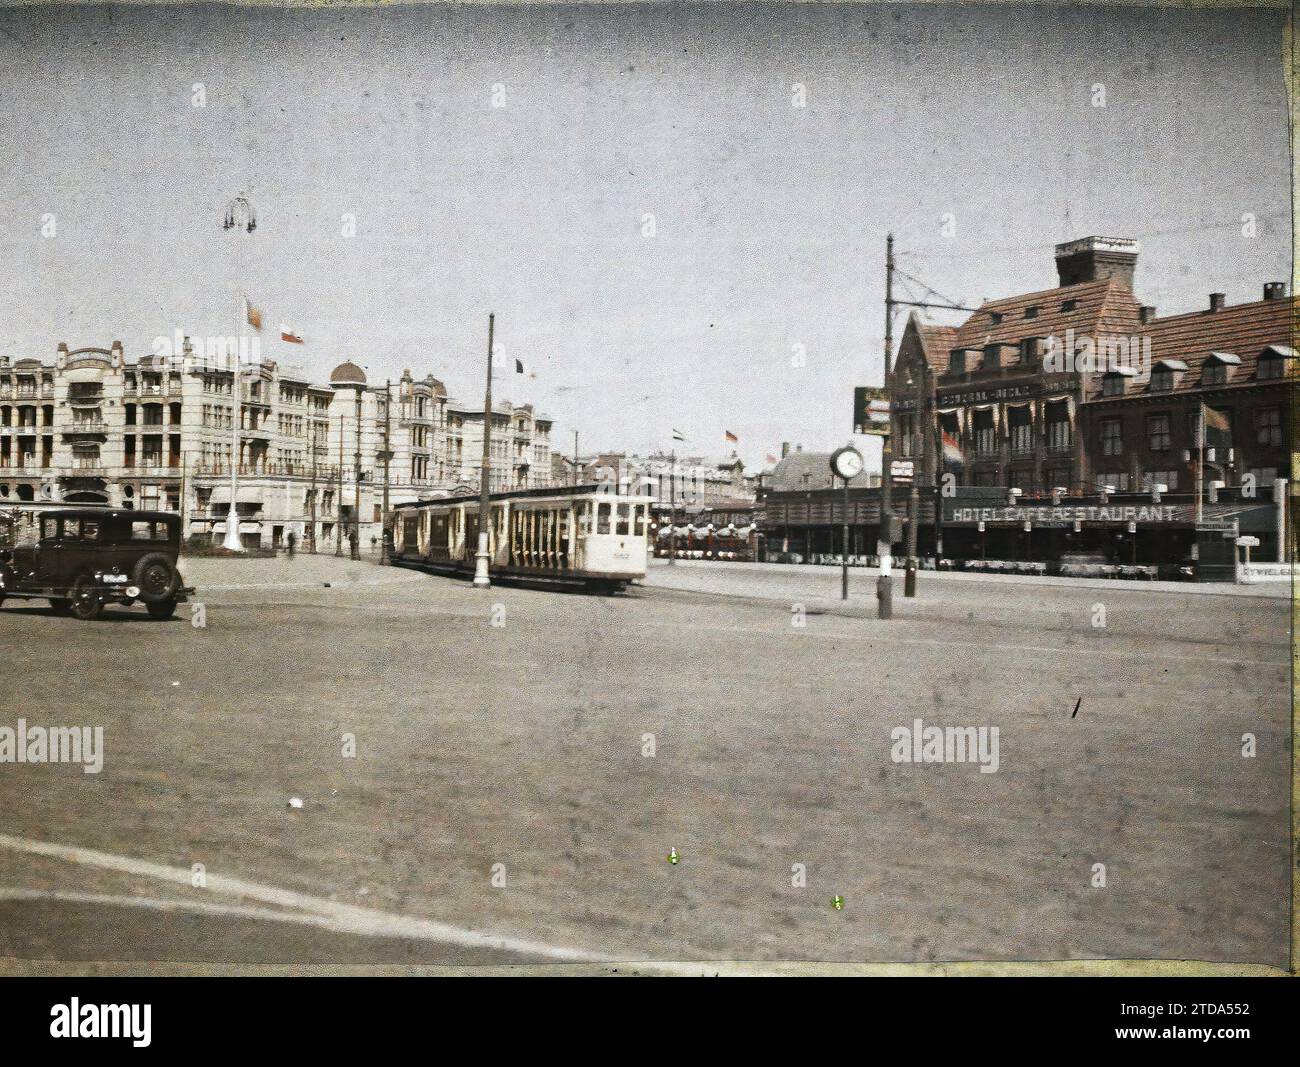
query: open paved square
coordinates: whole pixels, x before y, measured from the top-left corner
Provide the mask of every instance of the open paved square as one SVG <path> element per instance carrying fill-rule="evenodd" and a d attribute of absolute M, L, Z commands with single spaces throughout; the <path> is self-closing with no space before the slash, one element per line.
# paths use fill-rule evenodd
<path fill-rule="evenodd" d="M 0 955 L 14 971 L 34 960 L 145 960 L 210 963 L 478 964 L 679 960 L 877 962 L 1153 958 L 1285 964 L 1288 879 L 1289 601 L 1285 587 L 1239 591 L 923 575 L 917 600 L 899 599 L 892 623 L 874 619 L 873 573 L 855 572 L 851 609 L 842 613 L 833 569 L 655 562 L 645 583 L 617 598 L 468 583 L 328 557 L 182 563 L 207 622 L 154 622 L 137 609 L 83 624 L 30 604 L 0 608 L 0 636 L 10 663 L 0 680 L 1 725 L 102 726 L 104 767 L 0 763 Z M 895 730 L 923 725 L 998 728 L 997 772 L 972 763 L 896 763 Z"/>

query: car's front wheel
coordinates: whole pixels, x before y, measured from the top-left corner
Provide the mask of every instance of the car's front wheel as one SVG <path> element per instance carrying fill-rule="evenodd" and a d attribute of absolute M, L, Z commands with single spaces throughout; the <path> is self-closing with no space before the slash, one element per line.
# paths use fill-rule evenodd
<path fill-rule="evenodd" d="M 162 601 L 146 603 L 146 608 L 151 618 L 159 620 L 164 620 L 172 618 L 174 616 L 177 604 L 176 600 L 173 598 Z"/>
<path fill-rule="evenodd" d="M 71 590 L 70 606 L 72 614 L 79 620 L 88 621 L 95 619 L 101 614 L 104 604 L 92 578 L 88 575 L 83 574 L 76 579 Z"/>

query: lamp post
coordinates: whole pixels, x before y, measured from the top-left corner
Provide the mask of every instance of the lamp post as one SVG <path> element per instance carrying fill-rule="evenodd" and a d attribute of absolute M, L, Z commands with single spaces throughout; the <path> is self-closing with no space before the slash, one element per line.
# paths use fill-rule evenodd
<path fill-rule="evenodd" d="M 350 558 L 355 561 L 360 559 L 360 508 L 362 397 L 364 386 L 358 386 L 355 391 L 354 471 L 354 499 L 352 533 L 350 540 Z"/>
<path fill-rule="evenodd" d="M 391 447 L 391 421 L 390 416 L 391 394 L 391 379 L 385 382 L 384 409 L 384 448 L 378 455 L 383 464 L 384 477 L 382 503 L 382 523 L 380 532 L 381 550 L 381 563 L 387 565 L 390 561 L 388 530 L 390 502 L 390 464 L 394 454 Z"/>
<path fill-rule="evenodd" d="M 238 475 L 240 456 L 240 423 L 242 415 L 242 382 L 238 340 L 242 337 L 246 313 L 243 293 L 240 287 L 242 276 L 242 241 L 236 244 L 236 288 L 239 328 L 232 371 L 232 429 L 230 475 L 230 496 L 223 547 L 231 552 L 243 552 L 243 547 L 239 534 L 239 522 L 237 509 Z M 253 207 L 245 195 L 241 194 L 228 203 L 223 223 L 223 230 L 241 229 L 250 234 L 256 230 L 256 217 Z"/>

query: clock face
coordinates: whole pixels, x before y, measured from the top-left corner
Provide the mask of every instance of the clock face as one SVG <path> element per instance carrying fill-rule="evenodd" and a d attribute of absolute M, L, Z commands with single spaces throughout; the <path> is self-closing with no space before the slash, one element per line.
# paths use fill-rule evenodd
<path fill-rule="evenodd" d="M 851 479 L 861 473 L 864 464 L 863 457 L 855 449 L 845 448 L 837 454 L 835 464 L 836 473 L 842 478 Z"/>

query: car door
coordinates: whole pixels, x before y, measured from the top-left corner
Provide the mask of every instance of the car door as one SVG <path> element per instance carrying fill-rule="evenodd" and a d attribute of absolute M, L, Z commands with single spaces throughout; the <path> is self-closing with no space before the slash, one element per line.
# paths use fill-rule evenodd
<path fill-rule="evenodd" d="M 56 516 L 43 516 L 40 521 L 39 537 L 34 553 L 33 578 L 37 585 L 46 586 L 63 584 L 59 580 L 63 563 L 63 548 L 60 531 L 62 520 Z"/>

